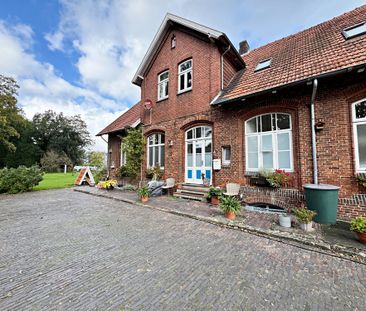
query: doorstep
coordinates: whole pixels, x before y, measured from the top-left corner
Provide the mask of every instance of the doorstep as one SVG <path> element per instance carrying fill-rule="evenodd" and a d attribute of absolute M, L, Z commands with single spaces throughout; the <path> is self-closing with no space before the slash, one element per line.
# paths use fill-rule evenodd
<path fill-rule="evenodd" d="M 214 206 L 203 202 L 189 201 L 169 196 L 152 197 L 147 204 L 142 204 L 139 200 L 136 193 L 132 191 L 124 191 L 118 190 L 108 191 L 99 189 L 95 187 L 82 186 L 80 187 L 73 187 L 74 191 L 124 202 L 169 213 L 202 221 L 226 228 L 238 230 L 299 247 L 328 254 L 361 263 L 366 264 L 366 247 L 355 239 L 353 233 L 348 230 L 344 225 L 330 226 L 316 225 L 316 229 L 312 232 L 308 233 L 296 228 L 285 229 L 277 225 L 277 215 L 268 213 L 254 212 L 243 210 L 237 217 L 233 222 L 225 218 L 221 210 Z"/>

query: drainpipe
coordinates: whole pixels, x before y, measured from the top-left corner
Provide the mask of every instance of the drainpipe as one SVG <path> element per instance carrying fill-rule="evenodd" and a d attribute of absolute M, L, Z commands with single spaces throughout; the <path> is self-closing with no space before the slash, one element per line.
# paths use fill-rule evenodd
<path fill-rule="evenodd" d="M 313 89 L 311 99 L 311 121 L 312 141 L 312 149 L 313 169 L 313 174 L 314 184 L 318 184 L 318 176 L 317 157 L 316 142 L 315 121 L 315 110 L 314 103 L 318 85 L 318 80 L 314 78 L 313 83 Z"/>
<path fill-rule="evenodd" d="M 224 86 L 224 58 L 225 54 L 229 51 L 231 46 L 229 45 L 227 49 L 225 50 L 221 56 L 221 90 L 223 90 Z"/>

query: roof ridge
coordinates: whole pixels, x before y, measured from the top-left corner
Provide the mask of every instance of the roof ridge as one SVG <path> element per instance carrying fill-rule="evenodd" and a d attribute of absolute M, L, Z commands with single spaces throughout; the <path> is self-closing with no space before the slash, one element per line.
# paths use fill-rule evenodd
<path fill-rule="evenodd" d="M 302 33 L 307 32 L 322 25 L 326 25 L 332 23 L 334 23 L 334 20 L 340 19 L 347 15 L 356 11 L 360 11 L 362 7 L 366 7 L 366 4 L 355 8 L 349 11 L 345 12 L 330 19 L 319 23 L 308 28 L 299 31 L 295 33 L 275 40 L 258 47 L 251 50 L 247 53 L 243 55 L 242 56 L 243 59 L 253 52 L 268 46 L 272 45 L 281 41 L 287 40 L 291 38 L 299 35 Z"/>

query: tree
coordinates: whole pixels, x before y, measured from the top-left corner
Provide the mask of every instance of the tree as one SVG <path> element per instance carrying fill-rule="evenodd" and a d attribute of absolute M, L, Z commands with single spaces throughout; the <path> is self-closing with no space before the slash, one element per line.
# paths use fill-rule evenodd
<path fill-rule="evenodd" d="M 49 172 L 54 172 L 61 171 L 63 166 L 65 165 L 70 166 L 71 164 L 71 160 L 64 154 L 60 154 L 52 150 L 48 151 L 48 153 L 47 151 L 41 159 L 40 163 L 43 170 Z"/>
<path fill-rule="evenodd" d="M 20 135 L 17 128 L 22 125 L 25 121 L 22 110 L 17 107 L 17 91 L 19 87 L 16 82 L 13 78 L 0 75 L 0 145 L 8 152 L 15 152 L 16 147 L 11 138 L 19 138 Z"/>
<path fill-rule="evenodd" d="M 139 127 L 139 129 L 129 129 L 127 136 L 123 140 L 122 149 L 126 154 L 126 165 L 125 165 L 127 173 L 132 177 L 137 177 L 140 172 L 143 159 L 144 149 L 144 140 L 142 135 L 142 131 Z"/>
<path fill-rule="evenodd" d="M 88 158 L 88 164 L 91 166 L 96 166 L 97 168 L 101 168 L 105 166 L 105 154 L 102 152 L 93 151 L 89 153 Z"/>
<path fill-rule="evenodd" d="M 0 167 L 11 167 L 15 168 L 21 165 L 29 167 L 37 163 L 39 163 L 41 154 L 40 150 L 35 143 L 33 138 L 35 134 L 35 130 L 31 121 L 25 120 L 23 124 L 17 128 L 18 133 L 19 131 L 20 137 L 18 138 L 14 137 L 10 139 L 10 142 L 13 143 L 16 148 L 15 152 L 9 152 L 4 146 L 0 145 Z"/>
<path fill-rule="evenodd" d="M 88 132 L 86 123 L 81 119 L 80 115 L 77 115 L 69 117 L 63 115 L 63 113 L 58 114 L 51 110 L 49 110 L 43 113 L 37 113 L 33 118 L 33 123 L 36 130 L 35 138 L 35 142 L 42 152 L 43 154 L 48 151 L 52 150 L 60 154 L 64 153 L 71 161 L 73 165 L 79 164 L 84 157 L 85 153 L 84 148 L 91 144 L 92 142 L 89 132 Z"/>

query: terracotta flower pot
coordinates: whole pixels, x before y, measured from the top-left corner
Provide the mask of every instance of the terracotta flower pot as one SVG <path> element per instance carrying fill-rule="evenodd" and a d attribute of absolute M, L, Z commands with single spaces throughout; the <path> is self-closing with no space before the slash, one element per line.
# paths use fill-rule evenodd
<path fill-rule="evenodd" d="M 228 219 L 233 220 L 237 217 L 236 216 L 235 212 L 228 211 L 226 212 L 225 213 L 225 217 Z"/>
<path fill-rule="evenodd" d="M 220 204 L 219 203 L 219 198 L 216 196 L 212 196 L 211 199 L 211 204 L 216 205 Z"/>
<path fill-rule="evenodd" d="M 366 233 L 356 232 L 357 237 L 360 242 L 364 244 L 366 244 Z"/>
<path fill-rule="evenodd" d="M 142 196 L 141 198 L 141 202 L 144 203 L 148 202 L 148 198 L 149 200 L 148 196 Z"/>

